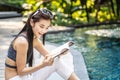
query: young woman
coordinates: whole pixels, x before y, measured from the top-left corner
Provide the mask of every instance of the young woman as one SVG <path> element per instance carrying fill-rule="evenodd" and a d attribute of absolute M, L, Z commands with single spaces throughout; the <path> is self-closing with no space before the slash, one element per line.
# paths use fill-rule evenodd
<path fill-rule="evenodd" d="M 62 61 L 58 59 L 54 60 L 47 50 L 46 49 L 42 43 L 39 39 L 40 37 L 48 31 L 48 29 L 51 25 L 51 20 L 53 19 L 53 15 L 50 10 L 44 9 L 38 9 L 38 10 L 32 13 L 29 17 L 27 21 L 27 22 L 23 28 L 18 34 L 12 42 L 9 48 L 7 57 L 5 63 L 5 80 L 46 80 L 52 72 L 56 71 L 59 74 L 66 80 L 79 80 L 79 79 L 75 74 L 72 69 L 69 69 L 69 67 L 65 65 Z M 32 66 L 33 54 L 33 48 L 35 48 L 38 52 L 44 56 L 44 60 L 40 63 L 34 66 Z M 29 65 L 29 67 L 26 66 L 27 62 Z"/>

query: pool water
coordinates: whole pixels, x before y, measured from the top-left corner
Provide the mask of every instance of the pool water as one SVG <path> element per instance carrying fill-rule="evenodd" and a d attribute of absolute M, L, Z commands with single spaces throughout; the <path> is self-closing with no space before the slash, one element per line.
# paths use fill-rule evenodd
<path fill-rule="evenodd" d="M 85 34 L 85 31 L 95 29 L 93 30 L 97 29 L 101 29 L 106 27 L 104 26 L 105 27 L 101 26 L 103 27 L 95 28 L 97 27 L 89 28 L 76 29 L 75 32 L 67 33 L 68 32 L 56 34 L 48 34 L 46 37 L 46 41 L 52 42 L 53 43 L 62 44 L 68 41 L 69 40 L 71 40 L 75 42 L 75 45 L 73 46 L 72 47 L 82 53 L 83 57 L 84 57 L 88 72 L 88 73 L 90 80 L 120 80 L 120 38 L 118 39 L 114 38 L 102 37 L 95 36 L 87 34 Z M 113 27 L 108 27 L 111 28 L 115 28 Z"/>

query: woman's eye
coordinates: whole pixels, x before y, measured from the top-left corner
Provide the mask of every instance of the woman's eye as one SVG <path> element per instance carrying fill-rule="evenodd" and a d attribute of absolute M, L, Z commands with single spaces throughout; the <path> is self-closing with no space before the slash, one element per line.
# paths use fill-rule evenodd
<path fill-rule="evenodd" d="M 42 26 L 40 26 L 40 28 L 45 28 Z"/>

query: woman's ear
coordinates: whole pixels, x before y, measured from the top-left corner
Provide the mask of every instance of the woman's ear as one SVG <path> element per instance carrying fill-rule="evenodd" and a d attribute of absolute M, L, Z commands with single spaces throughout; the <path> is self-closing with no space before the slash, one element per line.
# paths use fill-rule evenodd
<path fill-rule="evenodd" d="M 34 23 L 32 18 L 30 21 L 30 26 L 31 24 L 32 28 L 34 27 Z"/>

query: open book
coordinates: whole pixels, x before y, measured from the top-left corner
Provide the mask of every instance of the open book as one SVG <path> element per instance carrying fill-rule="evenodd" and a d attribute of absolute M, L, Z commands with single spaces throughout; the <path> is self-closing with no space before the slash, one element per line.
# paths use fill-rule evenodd
<path fill-rule="evenodd" d="M 71 41 L 69 41 L 64 44 L 55 49 L 51 51 L 51 54 L 53 58 L 57 57 L 63 54 L 68 51 L 70 46 L 72 46 L 74 43 Z"/>

